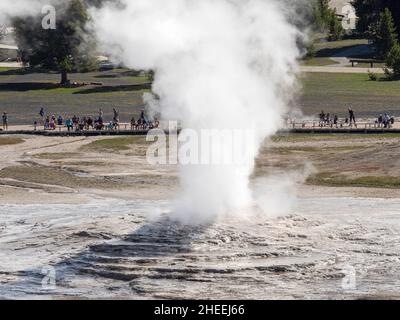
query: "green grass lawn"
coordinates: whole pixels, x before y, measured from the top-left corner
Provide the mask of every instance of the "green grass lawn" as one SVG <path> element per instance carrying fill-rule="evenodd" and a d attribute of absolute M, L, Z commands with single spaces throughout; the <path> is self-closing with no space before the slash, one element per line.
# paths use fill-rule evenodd
<path fill-rule="evenodd" d="M 99 83 L 103 85 L 89 85 L 71 88 L 62 88 L 58 86 L 60 75 L 54 72 L 46 73 L 41 70 L 13 69 L 7 68 L 0 70 L 0 112 L 8 111 L 10 124 L 30 124 L 39 119 L 38 112 L 43 106 L 48 114 L 61 114 L 64 118 L 73 116 L 75 114 L 79 116 L 96 116 L 100 107 L 104 110 L 106 122 L 112 119 L 112 110 L 115 106 L 120 112 L 121 122 L 129 122 L 132 116 L 138 117 L 143 106 L 143 93 L 150 90 L 151 84 L 146 76 L 141 76 L 134 72 L 126 69 L 118 69 L 104 72 L 74 73 L 69 75 L 72 82 L 85 83 Z"/>
<path fill-rule="evenodd" d="M 31 124 L 39 118 L 38 113 L 40 108 L 44 107 L 49 114 L 60 114 L 64 117 L 70 117 L 75 114 L 81 116 L 95 116 L 100 108 L 104 110 L 106 121 L 112 120 L 112 107 L 119 109 L 122 122 L 129 122 L 132 116 L 138 117 L 143 105 L 143 92 L 149 91 L 150 85 L 147 78 L 135 75 L 129 70 L 121 69 L 105 72 L 94 72 L 82 74 L 70 74 L 71 81 L 84 82 L 102 82 L 102 86 L 93 85 L 75 88 L 61 88 L 57 86 L 59 75 L 54 73 L 29 72 L 22 70 L 11 70 L 0 72 L 0 112 L 8 111 L 10 124 Z M 322 109 L 327 112 L 336 113 L 341 117 L 347 116 L 347 107 L 350 103 L 355 110 L 357 116 L 376 116 L 380 113 L 386 112 L 395 116 L 400 116 L 400 81 L 370 81 L 367 74 L 307 73 L 301 77 L 302 89 L 298 104 L 306 115 L 317 115 Z M 330 62 L 325 58 L 318 58 L 321 62 Z M 339 44 L 328 43 L 329 46 L 338 46 Z M 348 44 L 348 40 L 341 43 Z"/>
<path fill-rule="evenodd" d="M 303 87 L 303 95 L 300 103 L 305 114 L 310 115 L 317 115 L 322 109 L 327 112 L 338 114 L 340 117 L 347 116 L 347 106 L 352 105 L 358 116 L 375 116 L 380 113 L 387 112 L 392 115 L 400 116 L 400 81 L 370 81 L 367 74 L 351 74 L 329 73 L 306 73 L 302 79 Z"/>
<path fill-rule="evenodd" d="M 18 68 L 3 67 L 0 67 L 0 73 L 10 71 L 18 70 Z"/>
<path fill-rule="evenodd" d="M 316 58 L 307 59 L 302 62 L 302 65 L 307 66 L 324 66 L 337 64 L 337 62 L 329 58 L 325 57 L 314 57 Z"/>

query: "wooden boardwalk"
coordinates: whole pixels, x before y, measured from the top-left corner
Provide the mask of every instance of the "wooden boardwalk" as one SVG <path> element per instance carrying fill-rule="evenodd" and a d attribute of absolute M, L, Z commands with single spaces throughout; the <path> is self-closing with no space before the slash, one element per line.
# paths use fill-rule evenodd
<path fill-rule="evenodd" d="M 0 131 L 0 136 L 11 135 L 28 135 L 54 137 L 75 137 L 84 136 L 88 137 L 105 136 L 146 136 L 150 130 L 116 130 L 98 131 L 94 130 L 84 131 L 50 131 L 36 130 L 38 131 L 30 130 L 12 130 L 10 131 Z M 290 133 L 295 134 L 390 134 L 399 134 L 400 138 L 400 129 L 396 128 L 387 129 L 383 128 L 321 128 L 317 127 L 315 128 L 285 128 L 278 131 L 278 134 L 286 134 Z M 168 131 L 163 131 L 167 134 L 168 134 Z"/>
<path fill-rule="evenodd" d="M 148 134 L 149 130 L 105 130 L 99 131 L 93 130 L 77 131 L 73 131 L 69 132 L 64 130 L 65 131 L 52 130 L 54 131 L 34 130 L 11 130 L 7 131 L 0 131 L 0 135 L 34 135 L 39 136 L 58 137 L 62 137 L 91 136 L 144 136 Z"/>
<path fill-rule="evenodd" d="M 303 134 L 381 134 L 385 133 L 400 134 L 400 122 L 397 118 L 394 124 L 391 128 L 385 128 L 370 120 L 358 122 L 357 128 L 353 126 L 351 128 L 348 124 L 340 123 L 337 127 L 333 125 L 320 126 L 318 120 L 292 121 L 278 131 L 278 134 L 296 133 Z M 94 130 L 68 131 L 65 126 L 59 127 L 55 130 L 43 130 L 43 126 L 36 130 L 30 125 L 22 125 L 10 126 L 8 131 L 2 131 L 0 126 L 0 135 L 32 135 L 54 137 L 70 137 L 85 136 L 89 137 L 100 136 L 146 136 L 150 130 L 130 130 L 130 124 L 121 122 L 120 129 L 116 130 Z M 168 135 L 168 129 L 163 131 Z"/>
<path fill-rule="evenodd" d="M 350 126 L 342 121 L 339 121 L 337 125 L 331 124 L 327 124 L 321 125 L 320 121 L 316 120 L 290 121 L 286 127 L 283 131 L 295 133 L 325 134 L 372 134 L 391 133 L 395 134 L 400 133 L 400 123 L 399 119 L 395 119 L 395 123 L 386 128 L 381 124 L 376 123 L 373 119 L 365 119 L 357 122 L 357 127 L 353 125 Z"/>
<path fill-rule="evenodd" d="M 345 128 L 292 128 L 284 130 L 279 130 L 282 132 L 298 133 L 307 134 L 387 134 L 389 133 L 394 134 L 399 134 L 400 138 L 400 129 L 396 128 L 389 128 L 391 129 L 385 128 L 350 128 Z"/>

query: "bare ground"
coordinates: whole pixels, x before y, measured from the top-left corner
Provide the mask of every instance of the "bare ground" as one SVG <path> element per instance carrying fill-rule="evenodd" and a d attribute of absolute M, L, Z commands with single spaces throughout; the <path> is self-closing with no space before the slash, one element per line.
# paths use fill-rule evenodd
<path fill-rule="evenodd" d="M 170 190 L 178 188 L 177 168 L 173 166 L 154 167 L 146 163 L 145 155 L 148 146 L 143 137 L 113 138 L 57 138 L 24 136 L 15 138 L 0 137 L 0 187 L 2 192 L 1 202 L 7 202 L 11 188 L 30 193 L 42 190 L 49 191 L 54 187 L 53 192 L 89 192 L 93 193 L 116 190 L 117 195 L 124 194 L 124 191 L 143 190 L 156 188 L 163 189 L 168 186 Z M 341 177 L 343 185 L 332 184 L 331 187 L 345 187 L 347 182 L 360 178 L 380 177 L 382 184 L 377 180 L 375 186 L 360 183 L 359 187 L 393 188 L 391 192 L 397 193 L 396 178 L 400 176 L 400 148 L 397 137 L 392 135 L 359 135 L 355 136 L 337 135 L 290 135 L 276 137 L 263 147 L 257 161 L 257 166 L 253 175 L 254 179 L 278 172 L 303 172 L 310 177 Z M 329 186 L 329 182 L 309 179 L 304 186 Z M 385 179 L 390 182 L 392 178 L 392 184 L 386 185 Z"/>
<path fill-rule="evenodd" d="M 396 136 L 317 136 L 296 135 L 276 137 L 265 145 L 260 154 L 251 184 L 273 175 L 291 176 L 296 180 L 297 205 L 282 215 L 266 217 L 256 210 L 245 219 L 223 219 L 211 225 L 188 227 L 172 223 L 165 214 L 172 206 L 171 200 L 178 190 L 177 168 L 172 166 L 154 168 L 145 161 L 146 144 L 137 138 L 127 141 L 116 138 L 111 145 L 106 138 L 72 138 L 22 137 L 18 143 L 0 145 L 0 297 L 9 298 L 37 297 L 58 299 L 91 297 L 114 298 L 254 298 L 258 299 L 337 298 L 341 299 L 386 298 L 398 299 L 400 295 L 399 262 L 399 231 L 400 189 L 393 183 L 377 179 L 373 185 L 349 185 L 349 181 L 364 177 L 397 178 L 400 168 L 398 160 L 400 150 Z M 57 270 L 57 287 L 49 291 L 41 286 L 43 268 L 50 265 Z M 344 289 L 342 281 L 349 267 L 354 268 L 357 278 L 357 287 Z M 339 174 L 341 184 L 331 180 Z"/>

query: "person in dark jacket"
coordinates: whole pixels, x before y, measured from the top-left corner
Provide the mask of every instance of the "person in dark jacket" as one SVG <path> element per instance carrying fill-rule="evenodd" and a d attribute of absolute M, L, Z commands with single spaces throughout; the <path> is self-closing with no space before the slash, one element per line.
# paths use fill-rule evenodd
<path fill-rule="evenodd" d="M 355 115 L 354 111 L 350 106 L 348 110 L 349 112 L 349 125 L 352 126 L 353 122 L 356 128 L 357 128 L 356 118 Z"/>
<path fill-rule="evenodd" d="M 4 112 L 2 118 L 3 126 L 3 130 L 8 130 L 8 116 L 7 112 Z"/>

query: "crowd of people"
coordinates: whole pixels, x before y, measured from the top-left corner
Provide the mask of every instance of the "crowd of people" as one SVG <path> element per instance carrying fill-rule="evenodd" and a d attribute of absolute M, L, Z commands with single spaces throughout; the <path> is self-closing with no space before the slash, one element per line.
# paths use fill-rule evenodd
<path fill-rule="evenodd" d="M 320 114 L 319 115 L 319 126 L 322 127 L 326 127 L 326 126 L 338 128 L 340 125 L 341 129 L 345 124 L 351 127 L 354 125 L 357 129 L 357 123 L 354 110 L 350 107 L 348 109 L 348 114 L 349 116 L 343 120 L 339 119 L 338 115 L 334 114 L 335 115 L 330 115 L 330 113 L 324 114 L 326 113 L 322 110 Z"/>
<path fill-rule="evenodd" d="M 34 121 L 33 125 L 36 132 L 41 126 L 45 130 L 53 130 L 65 128 L 70 132 L 73 131 L 96 130 L 120 130 L 121 125 L 119 112 L 115 107 L 113 110 L 113 117 L 111 121 L 105 121 L 103 109 L 99 109 L 97 116 L 86 116 L 80 117 L 76 115 L 64 119 L 62 115 L 47 115 L 44 108 L 42 107 L 39 112 L 40 119 Z M 125 124 L 125 129 L 136 130 L 147 130 L 157 128 L 159 127 L 160 123 L 157 118 L 151 119 L 146 116 L 146 112 L 142 110 L 137 120 L 136 120 L 134 116 L 130 119 L 130 122 Z M 3 112 L 2 117 L 2 127 L 0 130 L 8 131 L 9 127 L 9 116 L 7 112 Z"/>
<path fill-rule="evenodd" d="M 395 121 L 394 117 L 389 116 L 387 113 L 385 114 L 380 114 L 376 122 L 375 121 L 376 125 L 380 128 L 390 128 L 394 125 Z"/>
<path fill-rule="evenodd" d="M 354 110 L 350 107 L 348 110 L 348 117 L 343 120 L 339 118 L 336 114 L 332 116 L 328 113 L 326 115 L 323 110 L 319 115 L 319 127 L 334 127 L 338 128 L 339 127 L 343 128 L 346 125 L 351 127 L 353 126 L 357 129 L 357 122 Z M 386 114 L 380 114 L 378 118 L 375 122 L 375 126 L 379 128 L 392 128 L 395 122 L 395 118 L 393 116 L 389 116 L 386 112 Z"/>
<path fill-rule="evenodd" d="M 73 131 L 96 130 L 120 130 L 120 119 L 119 112 L 115 107 L 113 110 L 113 117 L 111 121 L 107 122 L 104 119 L 104 113 L 102 109 L 99 109 L 97 117 L 88 116 L 84 116 L 81 118 L 76 115 L 66 119 L 65 120 L 61 114 L 57 117 L 54 115 L 46 115 L 44 108 L 41 108 L 39 112 L 42 122 L 44 130 L 55 130 L 58 128 L 66 127 L 69 132 Z M 357 128 L 357 123 L 355 113 L 351 107 L 348 108 L 348 117 L 340 120 L 337 114 L 324 113 L 323 109 L 319 115 L 319 127 L 343 128 L 346 125 L 351 127 L 354 126 Z M 142 110 L 138 119 L 132 117 L 129 124 L 131 130 L 146 130 L 158 128 L 160 124 L 157 119 L 149 120 L 144 110 Z M 376 126 L 380 128 L 392 128 L 395 122 L 395 118 L 386 114 L 380 114 L 375 123 Z M 9 122 L 8 112 L 4 112 L 2 116 L 2 130 L 8 130 Z M 36 131 L 39 125 L 38 121 L 34 121 L 34 130 Z"/>
<path fill-rule="evenodd" d="M 55 130 L 58 128 L 66 127 L 69 132 L 73 131 L 96 130 L 120 130 L 120 119 L 119 112 L 115 107 L 113 110 L 113 119 L 107 122 L 104 118 L 104 112 L 100 108 L 97 117 L 87 116 L 80 117 L 74 114 L 72 117 L 65 119 L 60 114 L 57 118 L 55 115 L 46 115 L 44 108 L 41 108 L 39 112 L 45 130 Z M 160 125 L 158 119 L 149 120 L 144 110 L 142 110 L 139 118 L 135 121 L 135 117 L 132 117 L 129 124 L 131 130 L 146 130 L 156 128 Z M 36 120 L 34 123 L 34 130 L 37 130 L 39 124 Z"/>

